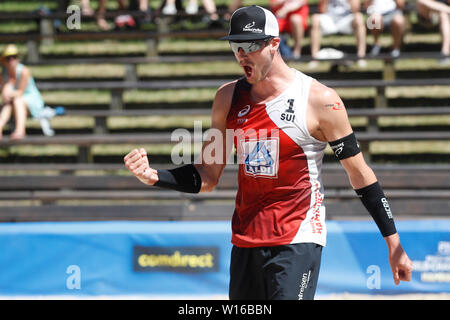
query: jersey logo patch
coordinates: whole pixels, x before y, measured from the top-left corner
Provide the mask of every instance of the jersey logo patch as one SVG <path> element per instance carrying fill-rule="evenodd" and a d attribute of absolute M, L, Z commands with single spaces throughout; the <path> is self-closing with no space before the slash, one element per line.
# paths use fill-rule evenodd
<path fill-rule="evenodd" d="M 273 138 L 273 137 L 266 140 L 249 140 L 241 141 L 242 154 L 241 158 L 245 168 L 245 173 L 248 175 L 273 178 L 276 178 L 278 173 L 279 159 L 279 142 L 278 138 Z"/>

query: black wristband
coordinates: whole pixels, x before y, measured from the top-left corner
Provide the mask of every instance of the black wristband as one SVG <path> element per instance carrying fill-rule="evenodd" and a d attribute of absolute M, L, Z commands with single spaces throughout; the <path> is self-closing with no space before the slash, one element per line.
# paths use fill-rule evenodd
<path fill-rule="evenodd" d="M 341 160 L 354 156 L 361 152 L 354 133 L 352 131 L 352 133 L 340 139 L 333 141 L 329 142 L 329 144 L 338 159 Z"/>
<path fill-rule="evenodd" d="M 362 202 L 365 207 L 369 212 L 373 218 L 384 238 L 385 237 L 397 233 L 391 210 L 389 206 L 388 202 L 380 185 L 377 181 L 375 183 L 360 189 L 355 190 L 358 196 L 360 196 Z"/>
<path fill-rule="evenodd" d="M 199 193 L 201 188 L 202 180 L 201 182 L 201 177 L 194 165 L 190 164 L 169 170 L 157 170 L 158 174 L 158 181 L 153 185 L 162 188 L 170 189 L 187 193 Z"/>

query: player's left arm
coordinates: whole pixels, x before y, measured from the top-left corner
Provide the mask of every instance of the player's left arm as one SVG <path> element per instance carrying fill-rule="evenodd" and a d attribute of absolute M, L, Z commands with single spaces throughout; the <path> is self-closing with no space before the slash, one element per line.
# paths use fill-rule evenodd
<path fill-rule="evenodd" d="M 399 237 L 395 227 L 394 219 L 387 200 L 374 172 L 367 164 L 364 159 L 350 124 L 344 104 L 335 91 L 316 82 L 310 94 L 315 92 L 315 98 L 310 99 L 312 117 L 315 121 L 309 128 L 312 135 L 323 141 L 327 141 L 345 169 L 352 186 L 375 221 L 385 240 L 389 250 L 389 260 L 393 274 L 394 282 L 398 285 L 401 281 L 411 281 L 412 263 L 401 246 Z"/>

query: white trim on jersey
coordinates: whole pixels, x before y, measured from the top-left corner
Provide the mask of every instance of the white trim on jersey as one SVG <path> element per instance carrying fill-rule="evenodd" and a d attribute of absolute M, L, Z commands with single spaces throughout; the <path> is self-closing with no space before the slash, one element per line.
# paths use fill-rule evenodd
<path fill-rule="evenodd" d="M 324 196 L 324 192 L 321 180 L 321 174 L 322 160 L 327 143 L 318 140 L 311 136 L 307 129 L 306 120 L 306 112 L 310 86 L 313 79 L 296 70 L 296 76 L 291 86 L 283 93 L 273 100 L 266 104 L 266 111 L 271 120 L 299 146 L 302 148 L 307 158 L 308 167 L 311 186 L 311 197 L 310 206 L 296 234 L 290 243 L 310 242 L 325 246 L 326 242 L 325 207 L 323 203 Z"/>

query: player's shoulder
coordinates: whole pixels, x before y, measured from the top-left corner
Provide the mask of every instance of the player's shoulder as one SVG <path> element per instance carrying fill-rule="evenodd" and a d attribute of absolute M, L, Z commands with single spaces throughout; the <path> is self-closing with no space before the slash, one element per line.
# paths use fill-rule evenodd
<path fill-rule="evenodd" d="M 320 119 L 325 118 L 333 118 L 338 115 L 334 112 L 340 110 L 345 112 L 345 106 L 342 100 L 334 89 L 327 86 L 314 79 L 311 84 L 310 91 L 308 99 L 308 106 L 313 113 Z M 347 117 L 346 116 L 346 111 L 343 116 Z"/>
<path fill-rule="evenodd" d="M 333 125 L 338 122 L 348 122 L 348 117 L 344 103 L 335 90 L 314 79 L 312 82 L 308 99 L 308 106 L 311 116 L 318 121 L 320 127 L 325 126 Z"/>
<path fill-rule="evenodd" d="M 234 92 L 235 87 L 238 81 L 239 80 L 235 80 L 226 83 L 220 86 L 217 91 L 216 96 L 220 96 L 220 97 L 224 96 L 228 96 L 229 94 Z"/>
<path fill-rule="evenodd" d="M 332 104 L 338 102 L 342 102 L 338 94 L 334 89 L 327 86 L 320 82 L 315 79 L 313 79 L 311 83 L 309 97 L 309 104 L 313 107 L 321 107 L 327 104 Z"/>
<path fill-rule="evenodd" d="M 235 80 L 226 83 L 220 86 L 217 91 L 214 100 L 212 111 L 214 117 L 226 117 L 230 109 L 237 80 Z"/>

